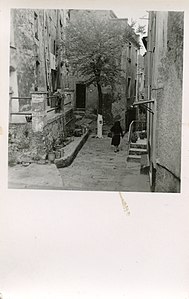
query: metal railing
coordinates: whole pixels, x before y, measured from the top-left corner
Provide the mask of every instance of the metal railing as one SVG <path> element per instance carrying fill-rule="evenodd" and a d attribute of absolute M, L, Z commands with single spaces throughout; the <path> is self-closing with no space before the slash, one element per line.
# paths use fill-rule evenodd
<path fill-rule="evenodd" d="M 135 120 L 131 122 L 129 126 L 128 140 L 129 144 L 131 141 L 131 137 L 134 132 L 140 132 L 145 130 L 146 132 L 147 124 L 147 123 L 143 121 L 139 121 Z"/>
<path fill-rule="evenodd" d="M 32 115 L 31 106 L 31 102 L 32 98 L 30 97 L 10 97 L 10 117 L 14 116 L 15 115 L 20 116 L 24 115 L 26 116 L 30 116 Z M 18 101 L 22 100 L 26 100 L 27 102 L 26 104 L 31 107 L 30 108 L 30 109 L 23 111 L 19 111 L 13 112 L 12 109 L 12 101 L 14 100 L 18 100 Z M 58 104 L 58 96 L 47 96 L 47 108 L 46 113 L 48 113 L 52 111 L 55 111 L 58 107 L 57 102 Z M 54 99 L 55 99 L 54 103 L 50 102 L 50 101 Z M 62 110 L 59 106 L 59 110 L 62 111 Z M 28 100 L 30 101 L 30 104 L 28 104 Z"/>
<path fill-rule="evenodd" d="M 54 113 L 58 112 L 66 114 L 65 115 L 66 124 L 68 124 L 72 119 L 73 121 L 73 111 L 71 98 L 67 98 L 65 102 L 64 100 L 62 104 L 61 101 L 61 100 L 58 95 L 48 95 L 46 99 L 47 99 L 46 108 L 47 106 L 46 113 L 49 113 L 53 111 L 54 111 Z M 32 98 L 30 97 L 10 97 L 10 103 L 9 110 L 10 118 L 10 122 L 12 122 L 12 116 L 25 116 L 25 122 L 27 122 L 27 116 L 30 117 L 32 116 L 32 112 L 31 103 Z M 13 112 L 12 109 L 12 101 L 14 100 L 18 100 L 18 101 L 22 100 L 26 100 L 25 106 L 27 104 L 29 108 L 28 110 L 23 111 L 17 111 Z M 18 110 L 20 109 L 19 105 L 19 103 L 17 107 Z M 22 122 L 24 122 L 24 118 L 23 117 Z M 64 111 L 64 108 L 66 108 L 66 111 Z M 31 118 L 30 121 L 32 121 Z M 30 103 L 27 102 L 29 101 Z M 23 105 L 24 107 L 24 102 Z"/>
<path fill-rule="evenodd" d="M 47 107 L 51 106 L 50 107 L 50 108 L 45 111 L 48 113 L 52 111 L 55 111 L 57 108 L 58 96 L 47 96 Z M 53 104 L 52 101 L 50 104 L 50 100 L 54 100 L 53 99 L 55 100 Z"/>

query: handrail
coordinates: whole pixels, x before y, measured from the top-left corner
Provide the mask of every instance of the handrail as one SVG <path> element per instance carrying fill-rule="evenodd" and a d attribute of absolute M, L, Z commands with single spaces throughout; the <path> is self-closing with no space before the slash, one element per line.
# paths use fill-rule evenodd
<path fill-rule="evenodd" d="M 29 97 L 11 97 L 11 99 L 27 99 L 31 100 L 33 98 Z"/>
<path fill-rule="evenodd" d="M 131 135 L 131 131 L 134 121 L 132 121 L 129 126 L 128 140 L 129 143 L 130 141 Z"/>
<path fill-rule="evenodd" d="M 30 112 L 12 112 L 9 114 L 14 115 L 32 115 L 32 113 Z"/>
<path fill-rule="evenodd" d="M 55 98 L 59 97 L 57 95 L 55 96 L 47 96 L 47 99 Z"/>
<path fill-rule="evenodd" d="M 26 97 L 28 96 L 22 97 L 13 97 L 11 94 L 10 99 L 10 107 L 9 109 L 10 121 L 12 121 L 12 116 L 17 115 L 29 116 L 29 115 L 33 116 L 32 115 L 31 107 L 29 111 L 18 111 L 12 112 L 12 100 L 32 100 L 32 97 Z M 56 113 L 57 105 L 58 104 L 53 105 L 50 107 L 49 108 L 49 103 L 51 99 L 55 99 L 55 100 L 59 98 L 59 95 L 50 95 L 48 94 L 46 98 L 47 100 L 46 114 L 47 114 L 52 111 L 55 111 Z M 66 116 L 69 113 L 72 108 L 70 109 L 68 109 L 71 105 L 72 106 L 72 101 L 68 99 L 68 101 L 64 103 L 64 107 L 69 111 L 64 111 L 64 108 L 60 107 L 61 112 L 65 114 Z"/>
<path fill-rule="evenodd" d="M 65 106 L 73 103 L 71 101 L 66 103 L 63 105 Z"/>
<path fill-rule="evenodd" d="M 47 112 L 48 113 L 55 110 L 57 108 L 51 108 L 45 111 Z"/>

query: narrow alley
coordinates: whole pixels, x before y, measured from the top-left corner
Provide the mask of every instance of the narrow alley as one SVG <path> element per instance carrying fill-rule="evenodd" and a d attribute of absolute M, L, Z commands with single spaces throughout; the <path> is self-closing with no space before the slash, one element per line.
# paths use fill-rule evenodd
<path fill-rule="evenodd" d="M 87 141 L 73 162 L 69 167 L 59 169 L 63 183 L 63 189 L 68 190 L 77 190 L 100 191 L 117 191 L 150 192 L 149 177 L 146 175 L 140 174 L 140 163 L 128 162 L 126 161 L 127 155 L 127 140 L 126 135 L 122 140 L 119 153 L 115 153 L 111 145 L 111 138 L 106 136 L 101 139 L 96 138 L 92 133 Z"/>
<path fill-rule="evenodd" d="M 184 20 L 184 11 L 145 11 L 145 17 L 140 17 L 136 22 L 128 18 L 126 10 L 124 19 L 112 10 L 87 9 L 12 9 L 10 16 L 10 32 L 9 97 L 7 101 L 9 108 L 8 152 L 8 188 L 107 191 L 146 192 L 157 192 L 180 193 L 181 186 L 182 101 Z M 107 135 L 110 131 L 110 125 L 112 129 L 114 147 L 118 147 L 122 131 L 127 133 L 122 141 L 120 151 L 115 153 L 111 145 L 111 140 Z M 90 129 L 93 121 L 94 127 Z"/>

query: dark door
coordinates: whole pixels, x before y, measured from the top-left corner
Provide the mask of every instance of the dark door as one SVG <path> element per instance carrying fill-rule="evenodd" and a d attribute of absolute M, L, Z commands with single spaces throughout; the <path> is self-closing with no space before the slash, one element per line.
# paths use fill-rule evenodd
<path fill-rule="evenodd" d="M 86 85 L 84 84 L 76 84 L 76 108 L 80 108 L 85 109 L 86 95 Z"/>
<path fill-rule="evenodd" d="M 56 70 L 52 70 L 51 68 L 51 72 L 52 86 L 52 92 L 54 93 L 57 89 L 57 71 Z"/>
<path fill-rule="evenodd" d="M 130 123 L 134 120 L 136 120 L 136 108 L 129 108 L 126 113 L 126 130 L 129 131 L 129 127 Z"/>

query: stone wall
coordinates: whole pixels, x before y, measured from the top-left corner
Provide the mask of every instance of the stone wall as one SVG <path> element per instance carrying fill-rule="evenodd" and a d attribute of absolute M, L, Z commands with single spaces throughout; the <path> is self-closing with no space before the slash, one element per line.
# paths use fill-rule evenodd
<path fill-rule="evenodd" d="M 62 65 L 64 50 L 62 46 L 62 42 L 64 38 L 64 31 L 65 21 L 64 10 L 16 9 L 11 9 L 11 35 L 10 68 L 10 87 L 13 93 L 13 97 L 17 96 L 20 97 L 29 97 L 31 92 L 36 90 L 41 91 L 47 90 L 52 93 L 59 88 L 64 88 L 63 79 L 64 65 Z M 30 101 L 21 99 L 19 104 L 19 110 L 25 109 L 27 106 L 30 110 Z"/>
<path fill-rule="evenodd" d="M 35 162 L 41 160 L 45 160 L 47 153 L 51 150 L 53 145 L 56 145 L 63 142 L 63 141 L 67 136 L 70 129 L 74 126 L 74 121 L 70 121 L 66 128 L 64 134 L 63 128 L 65 120 L 64 119 L 63 114 L 56 114 L 51 118 L 49 119 L 44 127 L 42 132 L 33 132 L 31 123 L 15 123 L 17 124 L 9 123 L 9 134 L 8 157 L 9 165 L 13 164 L 25 162 Z"/>
<path fill-rule="evenodd" d="M 31 123 L 14 124 L 10 123 L 9 126 L 8 150 L 8 161 L 10 165 L 12 164 L 21 162 L 23 158 L 24 158 L 31 154 L 30 145 L 31 147 L 32 138 L 33 134 L 32 130 Z"/>

